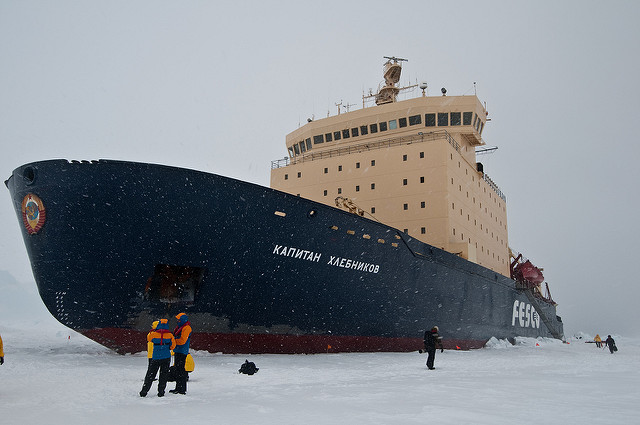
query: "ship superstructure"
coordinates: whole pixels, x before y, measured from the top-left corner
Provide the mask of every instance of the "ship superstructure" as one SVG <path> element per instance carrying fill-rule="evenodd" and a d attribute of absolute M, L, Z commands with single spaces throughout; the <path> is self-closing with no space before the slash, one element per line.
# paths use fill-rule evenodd
<path fill-rule="evenodd" d="M 482 136 L 489 115 L 477 96 L 448 96 L 443 88 L 441 96 L 422 96 L 408 100 L 396 101 L 401 63 L 398 58 L 389 58 L 384 67 L 385 84 L 374 96 L 376 105 L 309 122 L 286 136 L 288 158 L 272 162 L 271 187 L 333 206 L 337 197 L 348 198 L 369 216 L 398 229 L 417 239 L 508 276 L 510 272 L 506 204 L 506 198 L 497 185 L 490 179 L 476 159 L 476 148 L 485 145 Z"/>

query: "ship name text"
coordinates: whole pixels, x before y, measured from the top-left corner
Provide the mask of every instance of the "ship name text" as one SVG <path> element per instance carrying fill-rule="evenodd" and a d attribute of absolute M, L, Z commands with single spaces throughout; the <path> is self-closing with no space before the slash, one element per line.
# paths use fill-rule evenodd
<path fill-rule="evenodd" d="M 273 252 L 273 254 L 286 256 L 298 259 L 306 260 L 310 261 L 319 262 L 322 254 L 320 253 L 315 253 L 311 251 L 299 249 L 294 247 L 290 247 L 275 245 Z"/>
<path fill-rule="evenodd" d="M 378 273 L 380 269 L 380 265 L 342 257 L 330 255 L 328 255 L 329 259 L 327 260 L 326 264 L 331 266 L 372 273 Z M 279 255 L 301 260 L 303 260 L 320 263 L 323 255 L 322 253 L 315 252 L 294 247 L 281 246 L 276 244 L 272 252 L 273 255 Z"/>
<path fill-rule="evenodd" d="M 372 264 L 355 260 L 338 257 L 330 256 L 330 259 L 327 264 L 339 267 L 354 269 L 360 271 L 365 271 L 373 273 L 378 273 L 379 269 L 379 265 Z"/>
<path fill-rule="evenodd" d="M 520 327 L 540 328 L 540 317 L 536 310 L 531 304 L 515 300 L 513 305 L 512 316 L 512 326 L 515 326 L 517 320 Z"/>

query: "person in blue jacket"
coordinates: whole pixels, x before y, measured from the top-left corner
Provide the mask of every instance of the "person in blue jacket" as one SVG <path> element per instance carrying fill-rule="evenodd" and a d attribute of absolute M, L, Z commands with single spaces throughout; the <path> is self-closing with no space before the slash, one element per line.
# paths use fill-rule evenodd
<path fill-rule="evenodd" d="M 160 319 L 156 328 L 147 334 L 147 341 L 153 343 L 153 349 L 152 356 L 145 378 L 143 386 L 140 392 L 141 398 L 146 396 L 159 369 L 160 373 L 158 380 L 158 397 L 164 396 L 168 377 L 171 358 L 171 352 L 176 346 L 176 341 L 173 335 L 168 329 L 168 319 Z"/>
<path fill-rule="evenodd" d="M 176 346 L 174 350 L 174 363 L 176 386 L 174 390 L 170 390 L 171 393 L 180 394 L 186 394 L 188 374 L 185 368 L 186 359 L 189 352 L 190 341 L 192 330 L 187 314 L 183 312 L 175 316 L 178 322 L 174 332 L 176 340 Z"/>

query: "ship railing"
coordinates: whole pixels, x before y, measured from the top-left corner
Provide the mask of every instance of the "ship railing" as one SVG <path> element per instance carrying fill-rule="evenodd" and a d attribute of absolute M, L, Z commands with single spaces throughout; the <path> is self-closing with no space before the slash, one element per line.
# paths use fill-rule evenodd
<path fill-rule="evenodd" d="M 271 169 L 274 169 L 283 168 L 289 165 L 290 165 L 291 161 L 289 157 L 284 157 L 286 158 L 271 161 Z"/>
<path fill-rule="evenodd" d="M 506 202 L 506 197 L 498 186 L 498 185 L 494 183 L 490 177 L 485 173 L 483 173 L 483 180 L 488 184 L 490 188 L 492 188 L 501 199 Z"/>
<path fill-rule="evenodd" d="M 285 167 L 289 165 L 357 153 L 365 151 L 381 149 L 400 145 L 418 143 L 446 139 L 449 143 L 456 151 L 460 152 L 460 145 L 446 130 L 430 132 L 425 133 L 421 132 L 414 135 L 397 137 L 373 142 L 367 142 L 329 149 L 318 152 L 310 152 L 291 158 L 287 157 L 277 160 L 271 161 L 271 168 L 274 169 Z"/>

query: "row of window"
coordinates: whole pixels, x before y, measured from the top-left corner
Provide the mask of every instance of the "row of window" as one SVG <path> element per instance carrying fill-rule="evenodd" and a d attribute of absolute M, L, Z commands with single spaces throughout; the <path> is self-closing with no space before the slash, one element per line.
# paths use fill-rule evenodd
<path fill-rule="evenodd" d="M 500 255 L 497 255 L 497 258 L 496 258 L 496 254 L 494 251 L 492 254 L 488 248 L 486 250 L 487 257 L 493 255 L 493 259 L 495 259 L 497 259 L 498 262 L 502 262 L 504 265 L 504 257 L 501 261 Z M 478 246 L 478 242 L 475 242 L 475 247 L 481 249 L 481 253 L 485 254 L 485 249 L 484 245 L 482 245 Z M 420 229 L 420 233 L 422 234 L 426 234 L 426 227 L 421 227 Z M 404 233 L 408 234 L 408 229 L 404 228 L 403 231 Z M 461 240 L 465 241 L 464 240 L 464 235 L 465 234 L 461 233 Z M 453 228 L 453 235 L 457 234 L 456 233 L 455 228 Z M 469 238 L 468 243 L 472 244 L 471 238 Z"/>
<path fill-rule="evenodd" d="M 355 166 L 356 170 L 357 169 L 361 168 L 361 163 L 356 161 Z M 324 167 L 323 172 L 324 174 L 328 174 L 329 170 L 328 167 Z M 424 152 L 419 152 L 419 156 L 421 159 L 425 158 Z M 338 172 L 339 172 L 343 171 L 343 167 L 342 165 L 338 165 Z M 375 166 L 376 164 L 376 160 L 371 160 L 371 163 L 370 161 L 371 166 Z M 403 156 L 403 161 L 407 161 L 408 157 L 405 153 Z M 284 174 L 284 180 L 288 180 L 289 176 L 288 174 Z M 301 178 L 301 172 L 298 172 L 297 175 L 298 178 Z M 421 183 L 424 183 L 424 177 L 421 178 Z"/>
<path fill-rule="evenodd" d="M 493 255 L 493 259 L 496 259 L 496 255 L 495 251 L 491 252 L 487 247 L 486 252 L 487 256 Z M 485 249 L 484 245 L 482 245 L 478 246 L 478 242 L 475 242 L 475 247 L 481 249 L 481 253 L 483 254 L 485 253 Z M 497 261 L 503 263 L 504 265 L 504 257 L 501 261 L 500 256 L 498 253 L 497 257 Z M 459 235 L 461 236 L 461 240 L 464 241 L 464 232 Z M 456 234 L 456 230 L 454 227 L 452 230 L 454 237 Z M 468 243 L 472 243 L 470 238 L 468 238 Z M 504 246 L 504 243 L 500 244 Z"/>
<path fill-rule="evenodd" d="M 299 155 L 311 149 L 315 145 L 371 134 L 422 124 L 422 115 L 415 115 L 411 116 L 388 121 L 339 130 L 313 136 L 313 138 L 308 138 L 293 145 L 289 149 L 290 156 Z M 472 125 L 481 134 L 483 129 L 484 123 L 477 115 L 472 112 L 439 112 L 437 113 L 428 113 L 424 115 L 424 121 L 425 127 L 444 127 L 449 126 Z"/>

